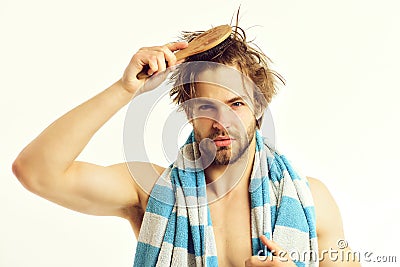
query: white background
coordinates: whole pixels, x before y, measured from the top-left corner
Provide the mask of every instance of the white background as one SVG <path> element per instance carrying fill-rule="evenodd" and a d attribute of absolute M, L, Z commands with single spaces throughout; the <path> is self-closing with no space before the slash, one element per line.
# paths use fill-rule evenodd
<path fill-rule="evenodd" d="M 398 262 L 399 190 L 395 181 L 399 179 L 399 141 L 400 131 L 398 125 L 400 90 L 399 73 L 400 51 L 398 1 L 210 1 L 100 1 L 0 0 L 0 106 L 1 110 L 0 169 L 0 266 L 8 267 L 37 266 L 89 266 L 104 267 L 132 265 L 136 241 L 129 224 L 120 218 L 90 216 L 71 211 L 42 199 L 24 189 L 10 171 L 12 162 L 22 148 L 54 120 L 70 109 L 98 93 L 119 78 L 134 52 L 142 46 L 163 44 L 174 40 L 181 30 L 203 30 L 217 25 L 230 23 L 231 18 L 241 2 L 240 26 L 248 30 L 249 38 L 257 37 L 255 41 L 274 62 L 274 67 L 287 79 L 287 86 L 282 88 L 271 106 L 277 133 L 277 146 L 304 174 L 321 179 L 332 192 L 341 210 L 347 239 L 355 251 L 371 251 L 378 255 L 397 255 Z M 123 161 L 122 132 L 126 107 L 99 131 L 78 159 L 106 165 Z"/>

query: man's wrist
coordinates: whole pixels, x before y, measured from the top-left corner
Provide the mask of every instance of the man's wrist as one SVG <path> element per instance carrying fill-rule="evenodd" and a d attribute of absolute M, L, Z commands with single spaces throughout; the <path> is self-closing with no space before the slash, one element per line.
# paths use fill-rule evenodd
<path fill-rule="evenodd" d="M 111 94 L 113 99 L 114 97 L 115 99 L 115 100 L 118 104 L 118 102 L 124 105 L 130 102 L 135 95 L 135 93 L 134 92 L 130 92 L 124 88 L 122 81 L 121 80 L 121 79 L 117 81 L 107 89 Z"/>

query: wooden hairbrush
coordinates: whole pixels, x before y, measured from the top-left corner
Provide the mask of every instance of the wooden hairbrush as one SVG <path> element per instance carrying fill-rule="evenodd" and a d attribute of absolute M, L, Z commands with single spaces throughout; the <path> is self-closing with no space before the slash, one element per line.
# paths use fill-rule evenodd
<path fill-rule="evenodd" d="M 177 51 L 175 54 L 177 61 L 184 59 L 190 56 L 204 52 L 216 46 L 228 38 L 231 34 L 232 30 L 231 26 L 227 25 L 219 25 L 221 26 L 214 27 L 202 33 L 189 42 L 187 48 Z M 151 76 L 147 74 L 149 67 L 147 64 L 143 69 L 137 76 L 138 79 L 142 79 Z"/>

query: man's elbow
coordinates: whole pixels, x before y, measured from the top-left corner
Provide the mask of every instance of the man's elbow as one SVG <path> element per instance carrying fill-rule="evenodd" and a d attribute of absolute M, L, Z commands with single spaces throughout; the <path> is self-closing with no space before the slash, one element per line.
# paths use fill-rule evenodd
<path fill-rule="evenodd" d="M 14 161 L 12 165 L 12 171 L 15 176 L 24 187 L 28 190 L 36 194 L 40 194 L 40 192 L 44 190 L 42 189 L 44 188 L 46 183 L 41 179 L 39 178 L 40 176 L 29 164 L 26 159 L 25 159 L 20 154 Z"/>

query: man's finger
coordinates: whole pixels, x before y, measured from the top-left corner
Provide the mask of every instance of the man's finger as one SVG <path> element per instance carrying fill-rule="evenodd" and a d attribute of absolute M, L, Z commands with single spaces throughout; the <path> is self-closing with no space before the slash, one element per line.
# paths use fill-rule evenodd
<path fill-rule="evenodd" d="M 260 235 L 260 239 L 265 246 L 271 251 L 273 251 L 277 252 L 282 251 L 282 248 L 275 242 L 266 238 L 263 234 L 261 237 Z"/>
<path fill-rule="evenodd" d="M 166 46 L 172 51 L 180 50 L 185 48 L 189 45 L 188 44 L 187 42 L 174 42 L 172 43 L 168 43 Z"/>

